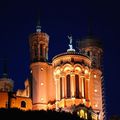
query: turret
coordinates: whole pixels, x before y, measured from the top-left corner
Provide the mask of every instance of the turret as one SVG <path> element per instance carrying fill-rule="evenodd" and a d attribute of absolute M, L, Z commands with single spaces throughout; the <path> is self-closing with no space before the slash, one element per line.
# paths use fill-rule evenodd
<path fill-rule="evenodd" d="M 92 36 L 89 36 L 84 39 L 80 41 L 78 41 L 78 47 L 81 53 L 85 54 L 85 55 L 89 56 L 92 61 L 92 68 L 94 68 L 101 69 L 102 67 L 102 59 L 103 53 L 101 41 L 97 39 Z"/>
<path fill-rule="evenodd" d="M 41 27 L 39 23 L 36 27 L 36 32 L 30 35 L 29 40 L 30 48 L 31 62 L 44 62 L 48 61 L 48 51 L 49 37 L 46 33 L 42 32 L 41 31 Z"/>
<path fill-rule="evenodd" d="M 41 27 L 39 23 L 36 27 L 36 32 L 30 35 L 29 39 L 30 47 L 31 62 L 30 67 L 31 72 L 32 76 L 32 98 L 33 110 L 39 110 L 43 109 L 46 110 L 48 109 L 48 105 L 49 101 L 51 101 L 55 99 L 55 96 L 54 83 L 52 75 L 52 65 L 48 63 L 48 52 L 49 36 L 48 37 L 47 33 L 41 32 Z"/>
<path fill-rule="evenodd" d="M 9 78 L 7 71 L 6 59 L 5 61 L 4 59 L 3 68 L 3 74 L 1 78 L 0 79 L 0 91 L 8 92 L 12 92 L 13 90 L 14 84 L 13 80 Z"/>
<path fill-rule="evenodd" d="M 102 120 L 103 120 L 104 116 L 103 113 L 104 115 L 104 105 L 103 100 L 104 102 L 103 97 L 104 96 L 103 93 L 104 93 L 103 90 L 103 76 L 102 65 L 103 67 L 102 61 L 103 53 L 102 44 L 100 40 L 95 38 L 92 34 L 89 34 L 87 37 L 80 41 L 78 41 L 78 45 L 79 51 L 83 54 L 84 54 L 89 57 L 91 61 L 91 65 L 90 80 L 90 97 L 91 105 L 95 112 L 98 113 L 99 113 L 99 119 Z"/>

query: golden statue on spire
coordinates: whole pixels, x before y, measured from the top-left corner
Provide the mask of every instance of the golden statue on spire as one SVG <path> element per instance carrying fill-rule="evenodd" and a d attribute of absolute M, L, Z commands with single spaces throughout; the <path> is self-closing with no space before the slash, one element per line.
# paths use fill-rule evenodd
<path fill-rule="evenodd" d="M 69 49 L 66 51 L 75 51 L 75 49 L 73 49 L 72 41 L 73 39 L 72 40 L 72 35 L 68 36 L 69 41 L 70 41 L 69 45 Z"/>
<path fill-rule="evenodd" d="M 72 36 L 68 36 L 68 38 L 70 41 L 69 46 L 71 50 L 73 49 L 72 42 Z"/>

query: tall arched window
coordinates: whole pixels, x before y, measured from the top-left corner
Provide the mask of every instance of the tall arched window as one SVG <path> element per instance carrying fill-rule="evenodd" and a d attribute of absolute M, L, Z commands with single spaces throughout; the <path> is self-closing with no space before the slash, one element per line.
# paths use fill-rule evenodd
<path fill-rule="evenodd" d="M 60 99 L 62 99 L 62 78 L 60 78 Z"/>
<path fill-rule="evenodd" d="M 26 107 L 26 102 L 25 101 L 21 101 L 21 107 L 25 107 L 24 108 Z"/>
<path fill-rule="evenodd" d="M 85 82 L 85 78 L 83 78 L 83 84 L 84 94 L 84 98 L 86 98 L 85 94 L 86 90 L 85 85 L 86 87 Z"/>
<path fill-rule="evenodd" d="M 37 58 L 38 54 L 38 49 L 36 44 L 34 44 L 34 48 L 35 58 Z"/>
<path fill-rule="evenodd" d="M 75 97 L 78 98 L 79 98 L 79 75 L 75 75 Z"/>
<path fill-rule="evenodd" d="M 40 56 L 43 56 L 43 44 L 40 44 Z"/>
<path fill-rule="evenodd" d="M 67 93 L 67 98 L 70 98 L 71 94 L 70 90 L 71 92 L 70 87 L 70 75 L 67 75 L 66 77 L 66 81 Z"/>
<path fill-rule="evenodd" d="M 87 55 L 90 56 L 90 51 L 89 52 L 88 50 Z"/>

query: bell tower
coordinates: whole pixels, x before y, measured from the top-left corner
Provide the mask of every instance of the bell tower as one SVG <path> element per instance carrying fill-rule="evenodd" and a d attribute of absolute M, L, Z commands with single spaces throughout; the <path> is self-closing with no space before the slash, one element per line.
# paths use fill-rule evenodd
<path fill-rule="evenodd" d="M 38 24 L 36 27 L 36 32 L 30 35 L 29 40 L 30 49 L 31 61 L 30 67 L 32 75 L 32 98 L 33 110 L 38 110 L 42 109 L 46 110 L 47 108 L 47 104 L 51 98 L 55 95 L 53 95 L 54 92 L 50 94 L 49 85 L 49 83 L 51 83 L 54 81 L 50 82 L 50 80 L 54 80 L 52 78 L 52 68 L 50 64 L 48 62 L 48 51 L 49 37 L 47 33 L 41 32 L 41 27 L 39 23 Z M 52 90 L 52 85 L 51 88 Z"/>
<path fill-rule="evenodd" d="M 48 51 L 49 37 L 46 33 L 41 32 L 41 27 L 39 21 L 38 24 L 36 27 L 36 32 L 30 35 L 29 41 L 30 43 L 30 49 L 31 61 L 32 63 L 37 62 L 44 62 L 48 61 Z"/>
<path fill-rule="evenodd" d="M 89 36 L 88 37 L 84 39 L 80 42 L 79 41 L 79 46 L 81 53 L 82 53 L 88 56 L 88 58 L 89 56 L 92 62 L 91 67 L 95 69 L 102 69 L 102 58 L 103 54 L 102 45 L 100 41 L 100 40 L 93 38 L 95 37 Z"/>
<path fill-rule="evenodd" d="M 78 41 L 78 47 L 81 53 L 84 54 L 90 58 L 91 62 L 90 80 L 90 96 L 91 106 L 95 112 L 99 114 L 99 119 L 102 120 L 105 118 L 104 112 L 105 114 L 104 107 L 104 99 L 103 82 L 103 78 L 102 63 L 103 51 L 101 41 L 97 39 L 94 37 L 92 36 L 94 35 L 90 35 L 88 36 L 84 39 L 80 41 Z"/>

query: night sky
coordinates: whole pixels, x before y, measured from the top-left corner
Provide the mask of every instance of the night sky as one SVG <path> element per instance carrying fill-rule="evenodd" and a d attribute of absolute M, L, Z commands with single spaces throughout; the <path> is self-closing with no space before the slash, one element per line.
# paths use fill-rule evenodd
<path fill-rule="evenodd" d="M 24 89 L 24 81 L 28 78 L 29 74 L 30 57 L 29 46 L 29 42 L 28 38 L 30 34 L 35 32 L 35 29 L 38 17 L 40 17 L 40 22 L 42 27 L 42 31 L 47 33 L 50 37 L 49 46 L 49 61 L 51 61 L 54 56 L 60 53 L 66 52 L 68 48 L 69 41 L 67 36 L 72 34 L 74 43 L 73 45 L 75 49 L 75 44 L 77 40 L 80 40 L 86 36 L 88 32 L 88 18 L 92 18 L 93 33 L 101 40 L 103 44 L 104 56 L 104 75 L 105 89 L 106 107 L 107 117 L 115 114 L 120 115 L 120 77 L 119 79 L 120 72 L 120 49 L 119 45 L 120 39 L 120 4 L 112 0 L 112 1 L 99 0 L 94 1 L 90 0 L 86 1 L 87 0 L 58 0 L 54 1 L 50 0 L 30 0 L 0 0 L 0 74 L 2 77 L 3 59 L 5 58 L 7 59 L 8 69 L 8 74 L 10 78 L 14 80 L 15 85 L 14 90 L 20 89 Z"/>

